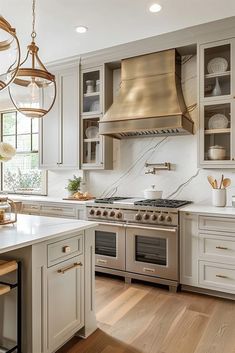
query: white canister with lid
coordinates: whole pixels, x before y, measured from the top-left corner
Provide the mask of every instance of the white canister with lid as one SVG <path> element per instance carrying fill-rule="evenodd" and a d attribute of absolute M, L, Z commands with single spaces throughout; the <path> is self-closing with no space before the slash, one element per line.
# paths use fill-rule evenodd
<path fill-rule="evenodd" d="M 151 188 L 147 189 L 144 190 L 144 197 L 147 199 L 158 199 L 162 198 L 162 195 L 163 191 L 160 191 L 155 189 L 155 185 L 151 185 Z"/>
<path fill-rule="evenodd" d="M 222 146 L 217 145 L 209 147 L 208 154 L 208 156 L 210 160 L 221 160 L 225 159 L 226 155 L 226 151 L 224 147 Z"/>

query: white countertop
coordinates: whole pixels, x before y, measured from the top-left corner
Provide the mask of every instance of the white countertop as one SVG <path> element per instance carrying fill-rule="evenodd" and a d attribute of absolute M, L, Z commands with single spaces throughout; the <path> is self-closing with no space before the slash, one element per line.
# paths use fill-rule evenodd
<path fill-rule="evenodd" d="M 46 217 L 27 215 L 18 215 L 18 221 L 13 225 L 11 224 L 3 226 L 0 226 L 0 253 L 2 253 L 20 248 L 44 241 L 53 238 L 65 235 L 68 235 L 72 232 L 77 231 L 81 231 L 87 229 L 92 228 L 98 225 L 97 223 L 88 221 L 56 218 Z"/>
<path fill-rule="evenodd" d="M 187 212 L 205 214 L 223 215 L 230 216 L 234 216 L 235 218 L 235 208 L 230 206 L 228 207 L 216 207 L 211 205 L 193 204 L 189 204 L 191 205 L 187 205 L 180 209 L 181 212 Z"/>
<path fill-rule="evenodd" d="M 92 202 L 90 201 L 85 201 L 63 200 L 62 198 L 58 198 L 46 196 L 28 195 L 8 194 L 9 198 L 16 201 L 20 201 L 39 202 L 43 202 L 60 203 L 78 205 L 84 205 L 89 202 Z"/>

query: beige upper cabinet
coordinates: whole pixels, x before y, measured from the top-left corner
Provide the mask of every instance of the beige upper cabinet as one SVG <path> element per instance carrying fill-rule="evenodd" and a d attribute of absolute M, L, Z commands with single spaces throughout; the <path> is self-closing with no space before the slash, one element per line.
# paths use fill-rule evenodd
<path fill-rule="evenodd" d="M 226 40 L 204 44 L 199 47 L 200 56 L 199 63 L 199 93 L 200 115 L 199 144 L 199 166 L 203 168 L 230 168 L 235 167 L 235 39 Z"/>
<path fill-rule="evenodd" d="M 71 67 L 60 69 L 56 71 L 50 70 L 56 74 L 57 94 L 55 103 L 52 109 L 40 122 L 40 168 L 45 169 L 73 169 L 79 167 L 79 86 L 79 66 L 78 64 Z"/>
<path fill-rule="evenodd" d="M 80 115 L 81 123 L 81 161 L 82 169 L 87 170 L 101 169 L 101 170 L 113 168 L 113 142 L 111 138 L 99 135 L 99 121 L 112 103 L 113 99 L 113 68 L 107 64 L 104 64 L 96 67 L 86 68 L 82 67 L 81 74 L 81 111 Z"/>

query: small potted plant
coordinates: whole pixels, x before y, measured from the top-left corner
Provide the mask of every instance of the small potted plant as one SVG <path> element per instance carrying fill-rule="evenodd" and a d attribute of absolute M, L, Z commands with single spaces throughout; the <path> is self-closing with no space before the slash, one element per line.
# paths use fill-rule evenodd
<path fill-rule="evenodd" d="M 68 179 L 68 184 L 66 188 L 68 190 L 69 194 L 70 197 L 80 189 L 80 186 L 82 179 L 81 177 L 77 177 L 76 175 L 73 175 L 73 179 Z"/>

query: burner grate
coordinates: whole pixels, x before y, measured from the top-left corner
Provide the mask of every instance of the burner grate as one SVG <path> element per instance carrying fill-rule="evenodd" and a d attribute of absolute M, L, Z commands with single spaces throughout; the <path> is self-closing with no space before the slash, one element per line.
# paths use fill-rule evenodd
<path fill-rule="evenodd" d="M 96 198 L 95 203 L 106 203 L 111 204 L 115 202 L 116 201 L 129 199 L 129 197 L 106 197 L 108 198 L 103 198 L 97 199 Z"/>
<path fill-rule="evenodd" d="M 145 199 L 147 200 L 143 200 L 134 202 L 134 205 L 144 206 L 159 207 L 174 208 L 178 208 L 188 204 L 192 203 L 191 201 L 183 200 L 164 199 Z"/>

